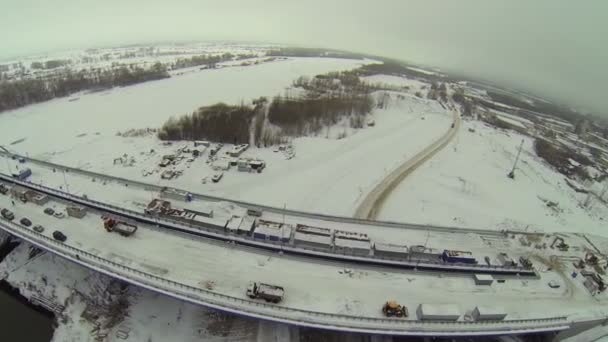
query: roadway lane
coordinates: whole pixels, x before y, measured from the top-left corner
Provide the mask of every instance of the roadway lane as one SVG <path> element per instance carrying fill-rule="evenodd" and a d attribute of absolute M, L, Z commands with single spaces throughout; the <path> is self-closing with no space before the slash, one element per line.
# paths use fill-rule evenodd
<path fill-rule="evenodd" d="M 454 137 L 460 127 L 461 121 L 460 116 L 457 111 L 453 111 L 453 119 L 454 127 L 450 127 L 443 136 L 405 162 L 400 166 L 389 174 L 369 192 L 359 205 L 355 212 L 354 217 L 360 219 L 374 220 L 378 217 L 384 203 L 401 181 L 425 162 L 446 146 Z"/>

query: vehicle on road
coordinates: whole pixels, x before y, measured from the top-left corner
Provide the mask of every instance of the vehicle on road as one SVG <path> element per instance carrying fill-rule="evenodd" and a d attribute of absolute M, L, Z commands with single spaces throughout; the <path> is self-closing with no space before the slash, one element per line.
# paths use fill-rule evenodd
<path fill-rule="evenodd" d="M 247 288 L 247 296 L 253 299 L 263 299 L 268 302 L 278 303 L 282 300 L 284 295 L 284 291 L 283 287 L 261 283 L 255 282 L 251 282 Z"/>
<path fill-rule="evenodd" d="M 107 216 L 103 216 L 102 218 L 105 230 L 109 232 L 115 231 L 121 235 L 126 237 L 132 235 L 136 232 L 138 227 L 134 225 L 118 219 L 111 217 Z"/>
<path fill-rule="evenodd" d="M 35 225 L 33 228 L 33 230 L 39 233 L 42 233 L 44 231 L 44 227 L 40 225 Z"/>
<path fill-rule="evenodd" d="M 262 215 L 262 211 L 260 210 L 252 209 L 248 209 L 247 212 L 248 215 L 257 217 L 261 217 Z"/>
<path fill-rule="evenodd" d="M 559 288 L 560 286 L 560 284 L 556 281 L 553 280 L 549 282 L 548 285 L 551 288 Z"/>
<path fill-rule="evenodd" d="M 0 212 L 0 213 L 5 219 L 10 220 L 12 221 L 15 217 L 13 213 L 10 210 L 6 209 L 2 209 Z"/>
<path fill-rule="evenodd" d="M 212 180 L 215 183 L 219 182 L 222 178 L 223 177 L 223 173 L 217 173 L 213 175 Z"/>
<path fill-rule="evenodd" d="M 62 233 L 63 232 L 58 231 L 54 231 L 53 234 L 52 233 L 54 239 L 59 241 L 61 242 L 65 242 L 67 240 L 67 236 Z"/>
<path fill-rule="evenodd" d="M 388 301 L 383 305 L 382 310 L 383 314 L 387 317 L 408 317 L 408 311 L 406 306 L 401 306 L 398 302 L 394 300 L 389 300 L 391 301 Z"/>
<path fill-rule="evenodd" d="M 44 211 L 45 214 L 50 215 L 54 215 L 55 211 L 51 208 L 45 208 Z"/>
<path fill-rule="evenodd" d="M 61 219 L 65 217 L 65 214 L 63 212 L 57 211 L 58 212 L 54 212 L 53 216 L 56 218 Z"/>
<path fill-rule="evenodd" d="M 29 219 L 24 217 L 20 221 L 21 224 L 27 227 L 28 227 L 32 225 L 32 223 Z"/>

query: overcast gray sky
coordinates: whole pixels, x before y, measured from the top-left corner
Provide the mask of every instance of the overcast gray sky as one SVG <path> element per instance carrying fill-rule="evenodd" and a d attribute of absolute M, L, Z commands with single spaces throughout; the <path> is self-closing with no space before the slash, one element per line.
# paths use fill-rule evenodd
<path fill-rule="evenodd" d="M 76 0 L 3 0 L 0 13 L 0 58 L 68 48 L 164 40 L 237 40 L 285 43 L 315 47 L 330 47 L 377 54 L 450 69 L 522 87 L 608 115 L 608 103 L 604 100 L 608 74 L 605 63 L 608 59 L 608 0 L 575 1 L 557 0 L 467 0 L 451 1 L 428 0 L 420 1 L 398 0 L 293 0 L 166 0 L 108 0 L 98 1 Z"/>

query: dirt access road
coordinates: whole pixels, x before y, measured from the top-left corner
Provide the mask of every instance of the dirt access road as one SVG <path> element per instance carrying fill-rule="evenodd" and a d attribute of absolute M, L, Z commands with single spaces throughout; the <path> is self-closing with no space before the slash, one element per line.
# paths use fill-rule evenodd
<path fill-rule="evenodd" d="M 452 140 L 460 128 L 461 122 L 460 116 L 457 111 L 453 111 L 453 119 L 454 126 L 450 128 L 444 135 L 415 155 L 389 174 L 369 192 L 360 204 L 355 212 L 354 218 L 376 220 L 384 203 L 391 193 L 403 179 L 442 149 Z"/>

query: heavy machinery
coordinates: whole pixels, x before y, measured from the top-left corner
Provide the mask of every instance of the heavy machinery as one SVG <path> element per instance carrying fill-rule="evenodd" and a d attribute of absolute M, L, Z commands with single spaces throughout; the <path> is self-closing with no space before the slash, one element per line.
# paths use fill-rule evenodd
<path fill-rule="evenodd" d="M 284 291 L 283 287 L 261 283 L 251 282 L 247 288 L 246 292 L 247 296 L 253 299 L 258 298 L 263 299 L 268 302 L 277 303 L 281 301 L 284 295 Z"/>
<path fill-rule="evenodd" d="M 397 302 L 395 300 L 392 300 L 388 301 L 383 305 L 382 310 L 383 314 L 388 317 L 408 317 L 408 312 L 407 307 L 401 305 Z"/>
<path fill-rule="evenodd" d="M 533 268 L 533 264 L 532 263 L 528 257 L 521 256 L 519 259 L 521 265 L 526 269 L 531 269 Z"/>
<path fill-rule="evenodd" d="M 570 246 L 565 243 L 564 239 L 558 236 L 557 238 L 556 236 L 550 247 L 551 248 L 557 247 L 559 251 L 568 251 L 569 247 Z"/>
<path fill-rule="evenodd" d="M 113 217 L 105 216 L 101 216 L 104 224 L 104 228 L 109 232 L 115 231 L 121 235 L 126 237 L 131 235 L 135 233 L 137 229 L 137 226 L 128 223 Z"/>

